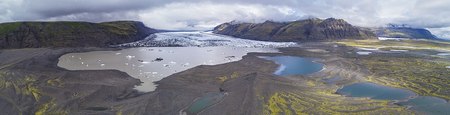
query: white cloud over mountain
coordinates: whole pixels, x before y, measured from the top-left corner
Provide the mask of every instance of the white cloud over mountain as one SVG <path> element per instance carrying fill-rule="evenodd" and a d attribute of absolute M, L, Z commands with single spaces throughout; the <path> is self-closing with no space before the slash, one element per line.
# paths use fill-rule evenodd
<path fill-rule="evenodd" d="M 210 29 L 220 23 L 235 20 L 251 22 L 259 22 L 264 20 L 285 21 L 291 21 L 311 16 L 321 18 L 335 17 L 344 19 L 355 25 L 362 26 L 382 26 L 388 23 L 408 24 L 414 27 L 435 28 L 450 27 L 450 1 L 446 0 L 338 0 L 264 0 L 158 0 L 58 0 L 0 0 L 0 22 L 19 21 L 34 21 L 63 20 L 86 21 L 97 22 L 119 20 L 134 20 L 143 21 L 146 25 L 154 28 L 167 29 Z"/>

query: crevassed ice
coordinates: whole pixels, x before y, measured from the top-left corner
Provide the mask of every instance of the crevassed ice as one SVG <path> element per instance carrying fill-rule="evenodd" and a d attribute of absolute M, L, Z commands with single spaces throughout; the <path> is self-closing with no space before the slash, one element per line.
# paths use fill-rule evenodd
<path fill-rule="evenodd" d="M 177 46 L 187 47 L 194 46 L 201 47 L 220 46 L 244 47 L 268 47 L 272 48 L 283 47 L 294 47 L 299 45 L 294 42 L 276 42 L 262 41 L 242 39 L 223 35 L 215 34 L 211 32 L 165 32 L 163 33 L 159 33 L 153 34 L 149 36 L 143 40 L 135 42 L 118 45 L 124 47 L 148 47 Z"/>

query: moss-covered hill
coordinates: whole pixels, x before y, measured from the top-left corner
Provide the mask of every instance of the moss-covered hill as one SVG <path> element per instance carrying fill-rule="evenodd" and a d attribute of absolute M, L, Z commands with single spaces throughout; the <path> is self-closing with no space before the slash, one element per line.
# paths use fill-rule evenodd
<path fill-rule="evenodd" d="M 324 20 L 316 18 L 310 18 L 312 19 L 301 20 L 290 22 L 279 22 L 267 21 L 263 23 L 225 23 L 218 26 L 214 28 L 214 33 L 228 35 L 241 38 L 248 39 L 260 40 L 273 41 L 309 41 L 328 40 L 351 39 L 376 39 L 375 34 L 365 29 L 353 26 L 345 21 L 341 19 L 328 18 Z"/>
<path fill-rule="evenodd" d="M 381 27 L 379 28 L 371 28 L 370 30 L 374 32 L 377 36 L 381 37 L 396 38 L 403 38 L 420 39 L 432 39 L 437 40 L 436 36 L 435 36 L 429 31 L 425 29 L 421 28 L 400 27 Z"/>
<path fill-rule="evenodd" d="M 113 22 L 96 23 L 84 22 L 23 22 L 1 23 L 0 26 L 0 49 L 19 48 L 55 47 L 105 47 L 110 45 L 123 43 L 136 41 L 142 39 L 151 34 L 157 32 L 155 29 L 148 28 L 142 22 L 128 21 L 117 21 Z"/>

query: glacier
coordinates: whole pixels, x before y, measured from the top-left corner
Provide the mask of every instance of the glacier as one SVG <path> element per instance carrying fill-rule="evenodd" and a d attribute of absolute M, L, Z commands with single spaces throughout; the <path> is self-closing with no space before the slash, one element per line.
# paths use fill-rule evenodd
<path fill-rule="evenodd" d="M 234 47 L 255 48 L 268 48 L 289 47 L 295 47 L 299 45 L 294 42 L 278 42 L 260 41 L 243 39 L 224 35 L 215 34 L 210 31 L 206 32 L 200 31 L 196 31 L 194 32 L 168 32 L 156 33 L 149 36 L 142 40 L 134 42 L 116 45 L 112 47 L 203 47 L 226 46 Z"/>

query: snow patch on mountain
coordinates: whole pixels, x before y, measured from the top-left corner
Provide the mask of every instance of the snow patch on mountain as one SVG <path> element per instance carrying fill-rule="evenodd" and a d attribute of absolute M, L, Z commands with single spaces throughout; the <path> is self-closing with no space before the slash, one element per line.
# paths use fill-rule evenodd
<path fill-rule="evenodd" d="M 294 42 L 277 42 L 261 41 L 242 39 L 223 35 L 215 34 L 211 32 L 165 32 L 163 33 L 159 33 L 153 34 L 147 37 L 143 40 L 138 41 L 130 43 L 122 44 L 115 46 L 122 47 L 171 47 L 175 46 L 182 47 L 203 47 L 220 46 L 243 47 L 274 47 L 272 48 L 281 47 L 294 47 L 299 45 Z"/>

